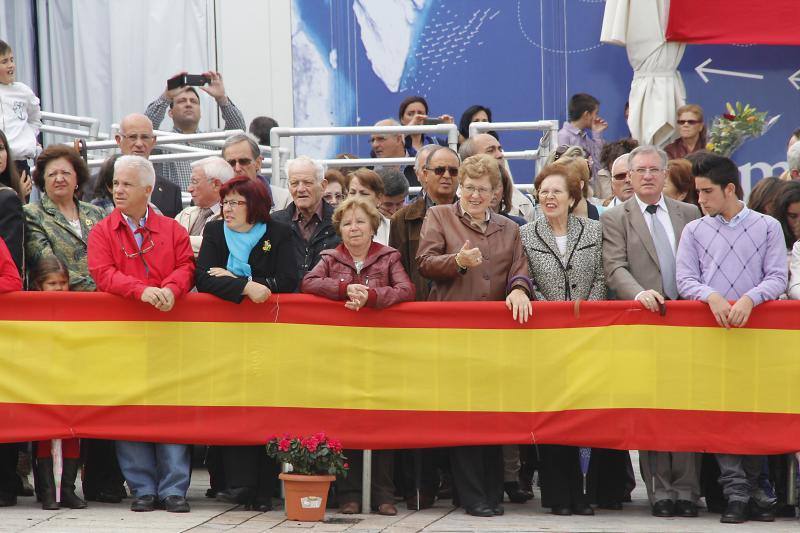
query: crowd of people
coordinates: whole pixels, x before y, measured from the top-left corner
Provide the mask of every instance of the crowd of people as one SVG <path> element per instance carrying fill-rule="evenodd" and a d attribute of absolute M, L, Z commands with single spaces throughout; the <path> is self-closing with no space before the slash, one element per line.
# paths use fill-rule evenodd
<path fill-rule="evenodd" d="M 53 144 L 37 153 L 30 183 L 26 159 L 33 159 L 38 107 L 14 79 L 13 69 L 0 71 L 0 98 L 9 99 L 7 85 L 29 102 L 28 114 L 8 118 L 0 132 L 0 292 L 23 290 L 100 291 L 143 302 L 168 313 L 182 296 L 195 289 L 234 303 L 270 301 L 274 293 L 302 292 L 341 302 L 346 309 L 385 308 L 407 301 L 504 301 L 511 319 L 524 324 L 536 315 L 536 301 L 633 300 L 657 314 L 667 300 L 685 299 L 705 302 L 720 327 L 744 327 L 755 305 L 782 298 L 800 299 L 800 182 L 800 131 L 790 139 L 787 175 L 761 180 L 744 204 L 738 169 L 732 160 L 703 150 L 705 136 L 702 109 L 692 104 L 678 109 L 679 138 L 663 150 L 627 138 L 607 143 L 602 136 L 608 125 L 599 115 L 600 103 L 589 94 L 574 94 L 558 145 L 534 180 L 535 194 L 525 195 L 516 188 L 496 133 L 467 135 L 470 121 L 492 119 L 487 106 L 470 106 L 459 123 L 459 150 L 424 135 L 372 135 L 373 157 L 415 157 L 415 165 L 327 170 L 314 158 L 301 155 L 286 163 L 288 191 L 262 177 L 259 141 L 248 133 L 228 137 L 219 155 L 186 164 L 153 165 L 148 159 L 155 146 L 154 128 L 168 111 L 178 133 L 197 132 L 200 98 L 194 87 L 168 89 L 142 113 L 124 116 L 116 140 L 121 154 L 111 156 L 93 178 L 81 153 L 69 146 Z M 493 445 L 413 450 L 384 450 L 373 453 L 371 501 L 378 514 L 396 515 L 396 496 L 403 497 L 409 509 L 425 509 L 444 496 L 476 517 L 503 515 L 504 491 L 514 504 L 532 499 L 534 470 L 539 472 L 542 504 L 557 515 L 593 515 L 596 508 L 618 510 L 630 499 L 634 478 L 629 452 L 558 445 L 521 446 Z M 190 447 L 182 444 L 65 439 L 60 504 L 57 500 L 50 442 L 34 443 L 34 489 L 43 509 L 87 507 L 75 491 L 77 474 L 83 469 L 83 493 L 88 500 L 119 503 L 132 492 L 132 511 L 189 512 Z M 700 498 L 726 522 L 769 521 L 786 511 L 785 458 L 641 450 L 640 465 L 654 517 L 697 517 Z M 277 466 L 266 456 L 264 446 L 215 446 L 205 455 L 212 482 L 207 495 L 259 511 L 270 510 L 277 485 Z M 19 474 L 19 444 L 0 444 L 0 506 L 11 506 L 28 490 Z M 348 450 L 352 475 L 336 481 L 336 497 L 343 513 L 360 513 L 360 451 Z M 228 127 L 244 129 L 244 117 L 227 96 L 219 73 L 210 72 L 206 93 L 217 100 Z M 401 124 L 421 124 L 428 118 L 428 102 L 418 95 L 402 101 L 398 115 Z M 181 188 L 191 193 L 192 206 L 180 205 Z M 409 184 L 420 184 L 422 194 L 409 199 Z M 13 52 L 0 40 L 0 61 Z M 261 120 L 254 128 L 262 132 L 275 124 Z M 580 464 L 589 456 L 588 473 Z"/>

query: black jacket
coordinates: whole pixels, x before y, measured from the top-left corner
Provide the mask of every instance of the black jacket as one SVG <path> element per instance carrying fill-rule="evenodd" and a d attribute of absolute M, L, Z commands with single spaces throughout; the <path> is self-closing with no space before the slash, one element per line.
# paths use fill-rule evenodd
<path fill-rule="evenodd" d="M 292 237 L 289 227 L 272 219 L 267 225 L 267 231 L 252 249 L 248 259 L 252 272 L 252 281 L 263 284 L 276 293 L 290 293 L 295 291 L 299 281 L 296 262 L 292 249 Z M 227 268 L 229 250 L 225 239 L 222 219 L 209 222 L 205 227 L 202 244 L 197 258 L 196 283 L 198 291 L 213 294 L 223 299 L 237 303 L 243 301 L 242 291 L 249 280 L 245 277 L 213 277 L 208 274 L 208 270 L 213 267 Z"/>
<path fill-rule="evenodd" d="M 323 250 L 334 248 L 341 242 L 332 225 L 332 216 L 334 208 L 320 199 L 323 203 L 323 219 L 318 225 L 314 235 L 306 242 L 293 218 L 296 208 L 294 203 L 290 204 L 286 209 L 272 213 L 272 220 L 281 222 L 291 227 L 294 248 L 298 269 L 298 279 L 300 280 L 320 261 L 320 254 Z"/>
<path fill-rule="evenodd" d="M 21 275 L 23 274 L 24 260 L 24 232 L 25 220 L 21 202 L 16 192 L 9 187 L 6 187 L 0 184 L 0 236 L 4 240 L 17 267 Z M 13 160 L 8 163 L 13 165 Z"/>
<path fill-rule="evenodd" d="M 181 212 L 183 208 L 180 188 L 171 182 L 161 177 L 156 177 L 150 201 L 160 210 L 163 215 L 173 219 Z"/>

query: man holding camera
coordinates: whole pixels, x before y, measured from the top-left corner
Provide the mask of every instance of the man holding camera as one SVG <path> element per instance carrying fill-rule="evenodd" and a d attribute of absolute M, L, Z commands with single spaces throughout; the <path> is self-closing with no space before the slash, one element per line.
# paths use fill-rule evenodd
<path fill-rule="evenodd" d="M 201 133 L 198 128 L 201 116 L 199 93 L 192 85 L 183 84 L 171 89 L 169 81 L 165 92 L 147 106 L 145 114 L 152 122 L 155 129 L 158 129 L 167 112 L 174 123 L 173 132 L 182 134 Z M 200 89 L 215 99 L 219 106 L 226 130 L 239 129 L 246 131 L 246 124 L 242 113 L 227 97 L 221 74 L 214 71 L 203 72 L 205 85 L 199 85 Z M 183 191 L 188 190 L 191 173 L 190 161 L 175 161 L 161 164 L 161 168 L 156 174 L 180 186 Z M 216 150 L 215 146 L 192 142 L 191 146 Z M 187 72 L 181 72 L 171 79 L 187 76 Z M 184 82 L 188 81 L 192 83 L 197 81 L 184 78 Z"/>

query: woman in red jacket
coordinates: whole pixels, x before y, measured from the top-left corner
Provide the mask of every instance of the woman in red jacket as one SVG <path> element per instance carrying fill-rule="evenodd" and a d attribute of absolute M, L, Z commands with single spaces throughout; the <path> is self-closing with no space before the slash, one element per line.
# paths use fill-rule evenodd
<path fill-rule="evenodd" d="M 337 206 L 332 219 L 334 228 L 343 240 L 336 248 L 322 251 L 319 263 L 304 277 L 301 287 L 302 292 L 344 301 L 347 309 L 357 311 L 365 306 L 384 308 L 397 303 L 415 300 L 415 287 L 402 266 L 399 252 L 372 240 L 382 220 L 374 202 L 357 197 L 352 197 Z M 394 450 L 378 450 L 373 453 L 371 502 L 379 514 L 391 516 L 398 514 L 394 503 L 394 483 L 393 476 Z M 346 450 L 351 467 L 347 477 L 337 479 L 337 491 L 342 514 L 356 514 L 360 512 L 362 455 L 358 450 Z"/>

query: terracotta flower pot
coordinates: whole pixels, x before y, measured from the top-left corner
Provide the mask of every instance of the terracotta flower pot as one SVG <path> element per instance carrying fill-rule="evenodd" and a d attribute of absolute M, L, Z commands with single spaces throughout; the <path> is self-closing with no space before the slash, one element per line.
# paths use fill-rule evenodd
<path fill-rule="evenodd" d="M 330 483 L 336 479 L 334 475 L 302 475 L 287 473 L 280 473 L 279 478 L 284 481 L 285 503 L 285 512 L 288 519 L 300 521 L 323 521 Z"/>

